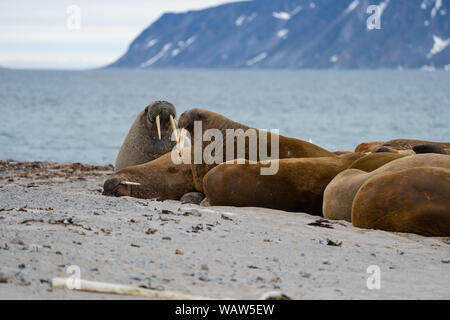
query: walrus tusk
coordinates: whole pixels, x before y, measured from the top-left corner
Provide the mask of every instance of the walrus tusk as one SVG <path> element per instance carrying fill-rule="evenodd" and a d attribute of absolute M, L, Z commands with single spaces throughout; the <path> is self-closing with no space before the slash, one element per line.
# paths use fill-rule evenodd
<path fill-rule="evenodd" d="M 150 297 L 162 299 L 183 300 L 212 300 L 212 298 L 205 297 L 186 294 L 181 292 L 163 291 L 148 289 L 126 285 L 90 281 L 81 279 L 63 278 L 52 278 L 52 288 L 61 288 L 74 290 L 110 294 Z M 220 299 L 223 300 L 232 300 L 230 299 Z"/>
<path fill-rule="evenodd" d="M 161 136 L 160 121 L 160 116 L 158 116 L 160 115 L 156 116 L 156 123 L 157 127 L 158 135 L 159 140 L 161 140 Z"/>
<path fill-rule="evenodd" d="M 174 130 L 176 140 L 178 143 L 178 138 L 177 127 L 172 115 L 170 115 L 170 121 L 172 128 L 173 132 Z"/>
<path fill-rule="evenodd" d="M 142 184 L 128 181 L 121 181 L 120 184 L 123 185 L 138 186 L 139 186 Z"/>

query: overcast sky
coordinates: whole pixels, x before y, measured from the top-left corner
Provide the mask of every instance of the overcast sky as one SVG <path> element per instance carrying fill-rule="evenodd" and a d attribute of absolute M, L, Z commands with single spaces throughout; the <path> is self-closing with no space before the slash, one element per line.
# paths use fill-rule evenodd
<path fill-rule="evenodd" d="M 97 67 L 112 62 L 125 52 L 129 44 L 142 30 L 148 26 L 164 12 L 181 12 L 193 9 L 198 9 L 238 0 L 91 0 L 0 0 L 0 66 L 23 68 L 41 68 L 74 69 Z M 80 29 L 76 29 L 76 20 L 74 12 L 69 9 L 74 5 L 80 9 Z"/>

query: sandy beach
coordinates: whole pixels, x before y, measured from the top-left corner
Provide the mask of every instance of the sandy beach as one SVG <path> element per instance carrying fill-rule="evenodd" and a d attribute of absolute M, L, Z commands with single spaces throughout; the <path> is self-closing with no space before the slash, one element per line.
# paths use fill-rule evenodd
<path fill-rule="evenodd" d="M 359 229 L 346 222 L 325 220 L 303 213 L 290 213 L 259 208 L 205 207 L 178 202 L 106 197 L 101 195 L 103 182 L 112 172 L 113 166 L 94 166 L 56 163 L 0 161 L 0 299 L 128 299 L 132 297 L 53 289 L 50 284 L 53 277 L 65 277 L 67 268 L 72 265 L 79 266 L 82 279 L 138 286 L 144 288 L 176 291 L 214 298 L 257 299 L 268 291 L 279 290 L 293 299 L 450 299 L 450 238 L 436 238 Z M 368 276 L 367 267 L 377 265 L 381 271 L 381 289 L 369 290 L 366 284 Z"/>

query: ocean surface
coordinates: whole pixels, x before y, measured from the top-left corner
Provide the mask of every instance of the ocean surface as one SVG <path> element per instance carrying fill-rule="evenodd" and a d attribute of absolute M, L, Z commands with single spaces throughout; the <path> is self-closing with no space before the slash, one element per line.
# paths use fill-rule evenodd
<path fill-rule="evenodd" d="M 329 150 L 353 150 L 359 142 L 400 138 L 410 138 L 439 141 L 450 141 L 450 72 L 402 71 L 266 71 L 212 70 L 107 70 L 85 71 L 30 71 L 0 70 L 0 159 L 78 162 L 93 164 L 104 164 L 113 163 L 129 128 L 139 112 L 154 100 L 168 100 L 176 106 L 179 115 L 185 110 L 195 107 L 202 107 L 222 114 L 236 121 L 263 129 L 279 129 L 282 135 L 308 140 Z"/>

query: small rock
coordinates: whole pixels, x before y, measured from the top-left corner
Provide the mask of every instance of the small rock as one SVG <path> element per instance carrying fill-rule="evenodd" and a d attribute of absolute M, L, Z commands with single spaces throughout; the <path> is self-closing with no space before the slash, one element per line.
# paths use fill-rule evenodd
<path fill-rule="evenodd" d="M 202 277 L 201 275 L 198 279 L 202 281 L 207 282 L 211 281 L 212 280 L 207 277 L 202 275 Z"/>
<path fill-rule="evenodd" d="M 5 274 L 1 273 L 0 274 L 0 283 L 6 283 L 8 282 L 8 278 Z"/>
<path fill-rule="evenodd" d="M 261 300 L 292 300 L 290 297 L 286 295 L 281 292 L 277 291 L 272 291 L 274 292 L 268 292 L 262 295 L 260 299 Z"/>
<path fill-rule="evenodd" d="M 335 246 L 340 247 L 342 244 L 342 242 L 330 240 L 331 239 L 327 239 L 327 245 L 331 246 Z"/>
<path fill-rule="evenodd" d="M 149 235 L 155 234 L 157 231 L 157 229 L 149 228 L 145 233 Z"/>
<path fill-rule="evenodd" d="M 181 203 L 184 204 L 193 204 L 200 205 L 201 203 L 205 198 L 204 194 L 199 192 L 191 192 L 184 194 L 180 199 Z"/>
<path fill-rule="evenodd" d="M 184 255 L 184 252 L 182 250 L 176 249 L 175 252 L 176 255 Z"/>

